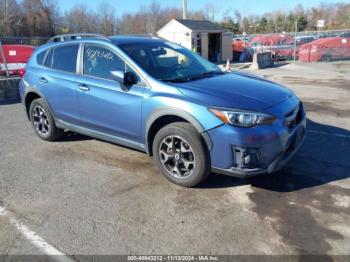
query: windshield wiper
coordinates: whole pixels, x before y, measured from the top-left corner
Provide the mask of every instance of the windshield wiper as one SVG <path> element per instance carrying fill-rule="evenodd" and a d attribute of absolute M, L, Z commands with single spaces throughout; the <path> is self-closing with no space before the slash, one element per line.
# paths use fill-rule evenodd
<path fill-rule="evenodd" d="M 208 76 L 212 76 L 225 74 L 225 72 L 217 70 L 213 71 L 211 71 L 205 72 L 199 75 L 200 76 L 204 77 Z"/>
<path fill-rule="evenodd" d="M 213 76 L 225 74 L 226 73 L 218 70 L 214 70 L 216 71 L 210 71 L 195 75 L 178 78 L 168 79 L 161 79 L 161 81 L 170 82 L 178 83 L 181 82 L 187 82 L 198 79 L 209 77 L 213 77 Z"/>

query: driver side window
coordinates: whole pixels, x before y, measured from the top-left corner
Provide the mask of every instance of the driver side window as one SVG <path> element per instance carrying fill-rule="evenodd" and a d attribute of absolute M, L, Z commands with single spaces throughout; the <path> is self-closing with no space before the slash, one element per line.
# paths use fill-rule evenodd
<path fill-rule="evenodd" d="M 113 52 L 108 49 L 101 46 L 86 44 L 84 49 L 83 62 L 83 74 L 89 76 L 105 79 L 114 80 L 111 73 L 113 71 L 134 72 L 137 76 L 137 77 L 140 82 L 140 78 L 137 73 L 132 70 L 120 57 Z"/>

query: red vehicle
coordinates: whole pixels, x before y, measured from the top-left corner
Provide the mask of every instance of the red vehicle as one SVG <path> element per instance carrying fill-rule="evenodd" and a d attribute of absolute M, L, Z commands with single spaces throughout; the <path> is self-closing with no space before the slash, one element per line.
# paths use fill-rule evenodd
<path fill-rule="evenodd" d="M 3 52 L 7 66 L 10 75 L 18 75 L 24 68 L 26 64 L 33 52 L 35 48 L 36 47 L 25 45 L 2 45 Z M 3 60 L 3 58 L 0 50 L 0 75 L 5 75 L 6 73 L 6 66 Z"/>
<path fill-rule="evenodd" d="M 251 47 L 256 50 L 261 49 L 268 50 L 266 51 L 271 51 L 276 58 L 276 59 L 280 59 L 292 57 L 294 53 L 294 38 L 290 36 L 283 34 L 275 34 L 273 35 L 262 35 L 254 37 L 251 41 L 250 44 Z"/>
<path fill-rule="evenodd" d="M 232 47 L 233 51 L 238 52 L 243 52 L 244 50 L 244 48 L 246 48 L 249 42 L 249 39 L 247 38 L 234 38 L 232 43 Z"/>
<path fill-rule="evenodd" d="M 248 37 L 237 37 L 233 39 L 232 44 L 233 57 L 233 61 L 238 61 L 241 55 L 248 46 L 248 44 L 250 40 Z"/>
<path fill-rule="evenodd" d="M 253 48 L 254 46 L 267 47 L 277 46 L 293 43 L 293 38 L 287 35 L 283 34 L 276 34 L 272 35 L 261 35 L 254 37 L 250 42 L 250 44 Z"/>
<path fill-rule="evenodd" d="M 316 36 L 297 36 L 295 41 L 294 38 L 288 38 L 288 40 L 284 42 L 284 44 L 274 50 L 275 56 L 277 60 L 292 59 L 293 59 L 294 55 L 294 51 L 295 52 L 295 56 L 297 60 L 299 56 L 299 50 L 302 45 L 313 41 L 316 40 Z"/>
<path fill-rule="evenodd" d="M 301 46 L 299 52 L 299 60 L 305 62 L 311 62 L 328 61 L 344 59 L 350 59 L 350 37 L 332 37 L 330 38 L 322 38 Z"/>

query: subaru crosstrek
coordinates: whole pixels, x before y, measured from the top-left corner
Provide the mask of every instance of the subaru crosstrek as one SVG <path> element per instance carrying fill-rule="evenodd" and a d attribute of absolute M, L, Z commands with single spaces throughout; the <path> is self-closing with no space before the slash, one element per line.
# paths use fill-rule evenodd
<path fill-rule="evenodd" d="M 153 37 L 120 36 L 108 38 L 96 37 L 65 37 L 58 38 L 38 48 L 27 64 L 25 74 L 20 83 L 20 94 L 28 116 L 37 135 L 47 141 L 57 140 L 65 131 L 71 131 L 145 152 L 154 158 L 155 162 L 164 176 L 172 182 L 185 187 L 192 187 L 204 180 L 211 172 L 246 178 L 254 175 L 269 174 L 280 170 L 295 153 L 304 140 L 306 117 L 302 102 L 298 98 L 291 90 L 260 77 L 241 72 L 226 73 L 200 56 L 177 44 Z"/>

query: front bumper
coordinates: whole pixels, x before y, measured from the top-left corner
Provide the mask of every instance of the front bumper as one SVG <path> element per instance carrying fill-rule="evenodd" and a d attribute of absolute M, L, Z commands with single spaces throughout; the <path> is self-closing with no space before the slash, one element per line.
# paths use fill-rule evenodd
<path fill-rule="evenodd" d="M 211 152 L 212 168 L 212 172 L 236 177 L 245 178 L 260 175 L 269 174 L 278 171 L 284 167 L 300 148 L 305 138 L 306 120 L 306 115 L 304 114 L 300 122 L 290 130 L 287 129 L 282 121 L 277 122 L 270 126 L 260 126 L 253 128 L 239 128 L 228 125 L 224 125 L 215 129 L 207 131 L 212 141 L 213 145 Z M 252 152 L 257 155 L 257 160 L 255 164 L 251 165 L 236 164 L 241 160 L 237 159 L 236 148 L 244 151 L 239 156 L 243 156 Z"/>
<path fill-rule="evenodd" d="M 296 153 L 300 148 L 304 142 L 305 136 L 304 136 L 301 141 L 294 150 L 288 153 L 284 152 L 281 153 L 267 168 L 261 169 L 258 168 L 254 169 L 248 169 L 236 168 L 232 167 L 228 169 L 224 169 L 215 167 L 212 167 L 211 170 L 214 173 L 225 175 L 242 178 L 247 178 L 260 175 L 270 174 L 278 171 L 282 169 Z"/>

